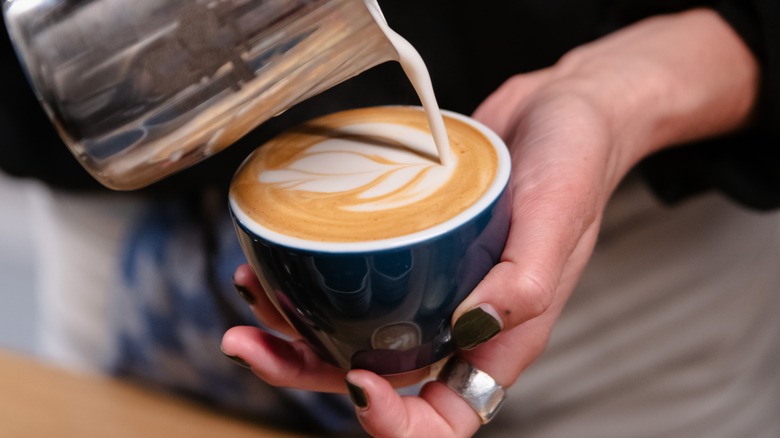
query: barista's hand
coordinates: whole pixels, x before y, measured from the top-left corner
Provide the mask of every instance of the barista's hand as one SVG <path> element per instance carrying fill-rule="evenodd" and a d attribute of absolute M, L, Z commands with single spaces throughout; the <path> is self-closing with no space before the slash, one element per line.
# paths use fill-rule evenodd
<path fill-rule="evenodd" d="M 455 338 L 463 348 L 459 355 L 507 388 L 543 352 L 551 331 L 592 252 L 604 206 L 620 180 L 644 156 L 662 147 L 735 129 L 746 122 L 756 94 L 757 68 L 753 57 L 729 26 L 713 12 L 704 9 L 646 20 L 574 51 L 550 69 L 511 78 L 473 114 L 507 140 L 513 156 L 513 218 L 508 243 L 501 261 L 455 312 Z M 346 374 L 321 362 L 303 342 L 285 342 L 253 328 L 242 327 L 229 330 L 222 343 L 225 351 L 248 361 L 257 375 L 272 384 L 317 390 L 345 392 L 344 377 L 352 388 L 357 415 L 366 430 L 374 436 L 471 436 L 480 426 L 479 418 L 459 396 L 439 382 L 428 382 L 417 397 L 399 397 L 388 381 L 368 371 L 354 370 Z M 283 323 L 276 317 L 262 316 L 266 323 L 280 330 Z M 478 329 L 468 329 L 463 320 L 470 320 Z M 254 296 L 261 297 L 261 291 L 253 284 Z M 244 267 L 236 275 L 247 275 Z"/>

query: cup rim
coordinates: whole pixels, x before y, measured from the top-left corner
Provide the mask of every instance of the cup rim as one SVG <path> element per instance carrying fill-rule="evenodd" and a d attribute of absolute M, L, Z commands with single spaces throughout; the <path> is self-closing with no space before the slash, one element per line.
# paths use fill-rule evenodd
<path fill-rule="evenodd" d="M 467 123 L 487 137 L 498 156 L 498 162 L 496 174 L 484 194 L 473 204 L 448 220 L 422 230 L 396 237 L 373 240 L 350 242 L 318 241 L 289 236 L 263 226 L 251 219 L 238 205 L 233 198 L 232 192 L 229 196 L 229 207 L 232 214 L 241 227 L 255 236 L 279 245 L 300 250 L 325 253 L 359 253 L 389 250 L 405 247 L 429 240 L 447 233 L 465 224 L 485 211 L 498 200 L 509 184 L 511 165 L 511 158 L 505 143 L 495 132 L 479 121 L 459 113 L 441 109 L 442 115 Z M 412 108 L 423 112 L 422 106 L 404 105 L 382 105 L 371 108 L 392 107 Z"/>

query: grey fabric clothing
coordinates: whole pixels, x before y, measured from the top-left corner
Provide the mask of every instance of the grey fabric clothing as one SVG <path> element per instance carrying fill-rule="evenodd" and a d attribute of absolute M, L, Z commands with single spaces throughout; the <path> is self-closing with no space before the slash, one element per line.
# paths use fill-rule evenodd
<path fill-rule="evenodd" d="M 645 186 L 632 180 L 620 189 L 609 205 L 594 255 L 554 330 L 548 349 L 517 381 L 501 414 L 478 435 L 486 437 L 560 438 L 565 437 L 606 438 L 695 437 L 722 438 L 780 436 L 780 317 L 780 213 L 764 214 L 746 211 L 714 193 L 673 209 L 664 208 L 652 197 Z"/>

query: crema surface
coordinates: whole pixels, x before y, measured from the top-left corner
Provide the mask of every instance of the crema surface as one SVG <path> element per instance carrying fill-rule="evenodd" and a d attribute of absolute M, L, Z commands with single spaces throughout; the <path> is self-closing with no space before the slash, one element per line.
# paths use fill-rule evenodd
<path fill-rule="evenodd" d="M 380 107 L 345 111 L 316 119 L 278 136 L 256 150 L 242 165 L 231 184 L 231 197 L 245 214 L 264 227 L 289 236 L 314 241 L 355 242 L 398 237 L 426 229 L 451 219 L 477 201 L 486 191 L 496 174 L 498 156 L 488 138 L 476 128 L 463 121 L 445 115 L 445 124 L 450 143 L 452 163 L 447 166 L 440 165 L 425 113 L 415 107 Z"/>

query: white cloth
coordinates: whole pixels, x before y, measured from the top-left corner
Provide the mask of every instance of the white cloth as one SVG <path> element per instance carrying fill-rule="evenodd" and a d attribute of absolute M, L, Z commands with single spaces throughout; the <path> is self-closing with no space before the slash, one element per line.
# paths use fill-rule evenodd
<path fill-rule="evenodd" d="M 780 230 L 780 212 L 764 214 L 744 209 L 713 193 L 673 208 L 662 207 L 642 185 L 632 182 L 618 191 L 608 207 L 599 241 L 592 259 L 553 332 L 548 349 L 513 385 L 501 414 L 478 434 L 485 437 L 559 438 L 722 437 L 780 438 Z"/>
<path fill-rule="evenodd" d="M 114 354 L 116 346 L 114 329 L 109 319 L 112 295 L 108 292 L 115 290 L 119 282 L 119 252 L 129 225 L 140 210 L 142 202 L 128 195 L 105 194 L 101 195 L 62 193 L 42 187 L 31 193 L 31 218 L 34 230 L 37 278 L 38 327 L 39 350 L 44 358 L 66 367 L 89 372 L 103 372 L 106 364 Z"/>

